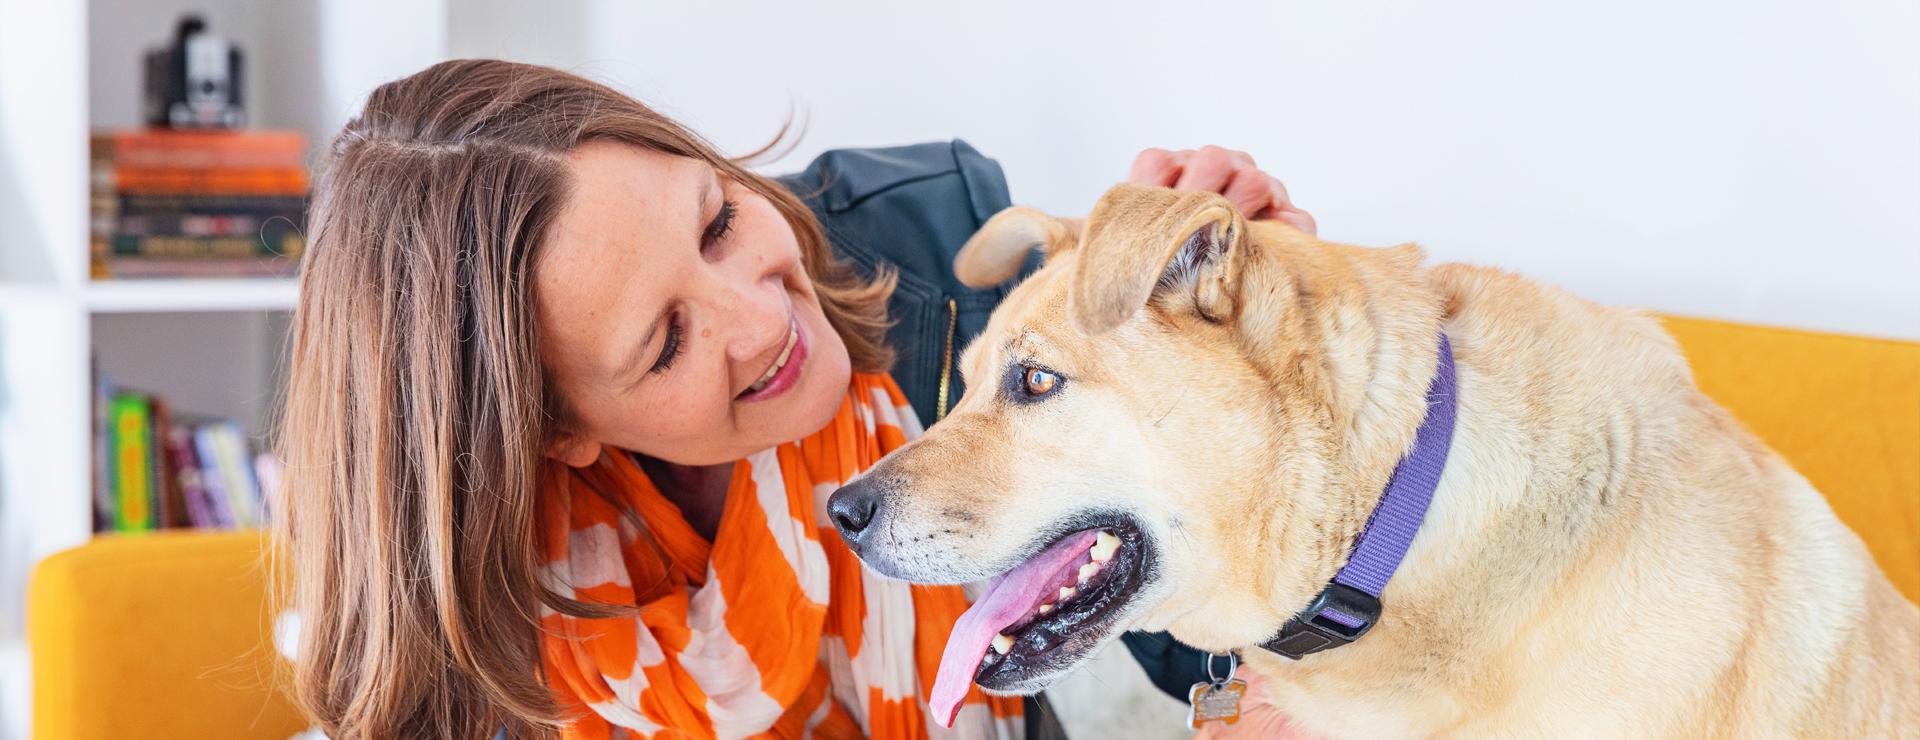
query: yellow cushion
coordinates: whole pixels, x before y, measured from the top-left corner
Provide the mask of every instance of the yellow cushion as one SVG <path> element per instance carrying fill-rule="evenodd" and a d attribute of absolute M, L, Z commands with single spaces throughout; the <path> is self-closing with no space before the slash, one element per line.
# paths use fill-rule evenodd
<path fill-rule="evenodd" d="M 1668 318 L 1665 324 L 1687 352 L 1700 389 L 1740 419 L 1824 493 L 1839 517 L 1858 533 L 1895 585 L 1909 598 L 1920 602 L 1920 344 L 1762 327 L 1696 319 Z"/>
<path fill-rule="evenodd" d="M 89 544 L 48 557 L 37 567 L 28 591 L 28 631 L 33 669 L 33 729 L 36 737 L 75 740 L 142 737 L 197 738 L 287 738 L 307 725 L 276 687 L 280 662 L 271 645 L 260 534 L 161 532 L 143 535 L 101 536 Z"/>

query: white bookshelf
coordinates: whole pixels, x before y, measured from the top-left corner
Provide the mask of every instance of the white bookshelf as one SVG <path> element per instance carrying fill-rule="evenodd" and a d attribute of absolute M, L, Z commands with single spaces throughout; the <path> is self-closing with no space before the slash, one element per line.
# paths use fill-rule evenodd
<path fill-rule="evenodd" d="M 180 12 L 202 12 L 214 32 L 238 40 L 247 54 L 247 106 L 254 126 L 303 129 L 317 149 L 375 84 L 419 69 L 446 56 L 449 16 L 463 12 L 474 0 L 429 0 L 397 6 L 377 0 L 291 0 L 263 4 L 248 0 L 0 0 L 0 740 L 24 739 L 30 734 L 29 659 L 23 640 L 24 590 L 33 565 L 46 555 L 87 542 L 91 534 L 91 369 L 95 364 L 119 386 L 160 394 L 181 410 L 238 419 L 258 439 L 279 401 L 285 339 L 299 291 L 294 279 L 193 279 L 89 280 L 87 266 L 87 140 L 89 131 L 137 124 L 139 54 L 168 37 Z"/>
<path fill-rule="evenodd" d="M 250 311 L 291 311 L 296 304 L 298 284 L 296 279 L 171 279 L 167 280 L 125 280 L 92 282 L 84 291 L 83 300 L 91 313 L 184 313 Z"/>

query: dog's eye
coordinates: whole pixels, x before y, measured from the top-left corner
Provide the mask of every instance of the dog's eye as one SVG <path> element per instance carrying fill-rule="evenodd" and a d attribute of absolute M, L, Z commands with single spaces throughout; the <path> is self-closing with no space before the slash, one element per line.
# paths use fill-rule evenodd
<path fill-rule="evenodd" d="M 1041 369 L 1029 367 L 1024 370 L 1024 389 L 1029 396 L 1038 397 L 1044 396 L 1052 392 L 1058 384 L 1058 377 L 1053 373 Z"/>

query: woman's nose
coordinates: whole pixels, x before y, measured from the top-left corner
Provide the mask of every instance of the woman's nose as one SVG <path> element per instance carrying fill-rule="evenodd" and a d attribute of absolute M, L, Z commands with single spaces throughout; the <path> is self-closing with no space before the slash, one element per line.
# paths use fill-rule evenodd
<path fill-rule="evenodd" d="M 727 334 L 728 354 L 738 360 L 750 360 L 764 354 L 768 347 L 783 340 L 792 322 L 792 311 L 783 280 L 779 275 L 763 275 L 755 271 L 722 270 L 719 275 L 719 298 L 716 312 Z"/>

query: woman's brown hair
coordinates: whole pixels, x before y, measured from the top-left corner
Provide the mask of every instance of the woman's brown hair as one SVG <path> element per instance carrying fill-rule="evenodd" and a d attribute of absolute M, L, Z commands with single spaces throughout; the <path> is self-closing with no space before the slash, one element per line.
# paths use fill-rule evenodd
<path fill-rule="evenodd" d="M 833 259 L 817 222 L 795 194 L 725 157 L 680 125 L 614 89 L 557 70 L 490 60 L 448 61 L 378 88 L 332 143 L 314 193 L 294 328 L 288 393 L 277 441 L 287 470 L 275 517 L 276 549 L 289 573 L 287 596 L 302 623 L 293 683 L 297 698 L 332 737 L 485 737 L 504 727 L 511 737 L 550 736 L 564 722 L 543 679 L 537 638 L 541 606 L 589 617 L 595 609 L 554 594 L 542 582 L 535 519 L 542 452 L 561 419 L 540 367 L 531 272 L 569 191 L 568 152 L 586 140 L 611 140 L 703 161 L 772 201 L 793 228 L 827 317 L 843 338 L 856 371 L 883 371 L 891 358 L 883 340 L 890 279 L 866 280 Z"/>

